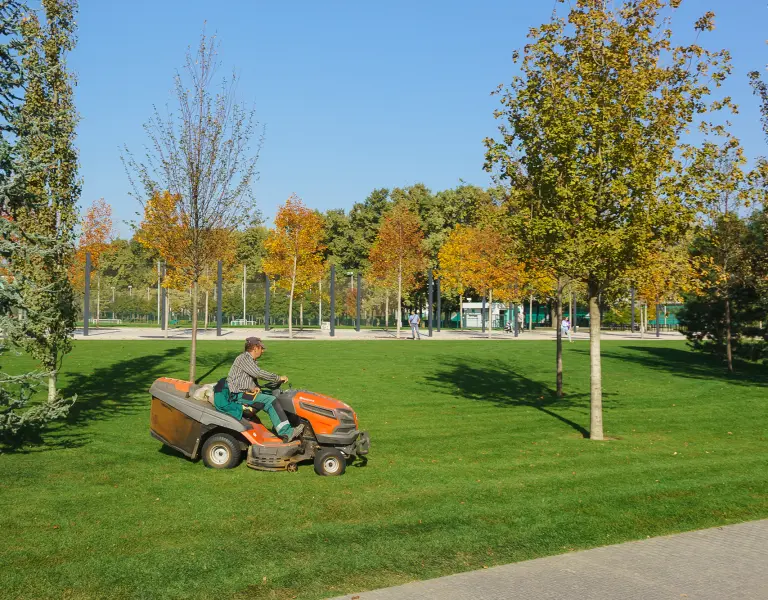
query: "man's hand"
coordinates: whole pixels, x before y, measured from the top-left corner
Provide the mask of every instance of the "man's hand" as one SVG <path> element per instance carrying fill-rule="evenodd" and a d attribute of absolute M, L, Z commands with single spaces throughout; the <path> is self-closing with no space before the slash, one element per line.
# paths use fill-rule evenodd
<path fill-rule="evenodd" d="M 260 388 L 255 386 L 255 387 L 250 390 L 250 393 L 254 395 L 254 396 L 260 393 L 261 391 L 261 389 Z"/>
<path fill-rule="evenodd" d="M 286 383 L 288 381 L 288 377 L 286 376 L 280 376 L 280 383 Z"/>

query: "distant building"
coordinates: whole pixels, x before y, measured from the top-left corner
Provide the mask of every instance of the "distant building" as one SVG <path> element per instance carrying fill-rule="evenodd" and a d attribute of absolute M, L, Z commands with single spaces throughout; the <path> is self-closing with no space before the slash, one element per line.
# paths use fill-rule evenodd
<path fill-rule="evenodd" d="M 465 302 L 463 305 L 463 326 L 469 328 L 476 327 L 478 328 L 482 327 L 483 311 L 483 302 Z M 489 323 L 489 308 L 492 321 L 492 327 L 497 328 L 503 327 L 507 320 L 508 304 L 494 302 L 490 308 L 486 302 L 485 309 L 485 319 L 486 327 Z"/>

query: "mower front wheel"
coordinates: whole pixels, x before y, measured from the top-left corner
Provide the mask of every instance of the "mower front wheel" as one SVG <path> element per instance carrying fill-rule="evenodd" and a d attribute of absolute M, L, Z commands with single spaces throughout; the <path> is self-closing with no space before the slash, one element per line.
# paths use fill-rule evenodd
<path fill-rule="evenodd" d="M 314 460 L 314 469 L 317 474 L 323 476 L 338 476 L 344 474 L 346 467 L 346 460 L 343 454 L 340 450 L 333 448 L 318 450 Z"/>
<path fill-rule="evenodd" d="M 218 469 L 228 469 L 236 467 L 239 463 L 241 458 L 241 450 L 238 441 L 230 435 L 226 434 L 215 434 L 206 440 L 202 449 L 202 459 L 205 466 L 209 468 Z"/>

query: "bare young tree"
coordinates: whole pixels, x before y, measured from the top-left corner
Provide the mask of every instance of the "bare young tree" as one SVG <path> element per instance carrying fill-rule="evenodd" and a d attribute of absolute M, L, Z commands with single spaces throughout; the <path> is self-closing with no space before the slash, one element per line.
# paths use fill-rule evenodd
<path fill-rule="evenodd" d="M 177 223 L 168 223 L 171 228 L 182 222 L 186 240 L 183 257 L 176 257 L 193 289 L 192 324 L 192 338 L 190 362 L 190 380 L 194 380 L 198 321 L 198 283 L 216 250 L 214 241 L 222 231 L 233 230 L 249 221 L 256 211 L 251 185 L 258 177 L 256 167 L 263 141 L 264 130 L 255 119 L 255 111 L 237 101 L 237 74 L 217 80 L 220 63 L 217 58 L 219 44 L 216 39 L 203 33 L 196 51 L 188 48 L 184 69 L 174 77 L 175 107 L 166 106 L 164 114 L 155 107 L 153 116 L 144 127 L 150 142 L 145 147 L 143 159 L 138 159 L 126 146 L 123 161 L 137 197 L 142 203 L 165 191 L 179 198 Z"/>

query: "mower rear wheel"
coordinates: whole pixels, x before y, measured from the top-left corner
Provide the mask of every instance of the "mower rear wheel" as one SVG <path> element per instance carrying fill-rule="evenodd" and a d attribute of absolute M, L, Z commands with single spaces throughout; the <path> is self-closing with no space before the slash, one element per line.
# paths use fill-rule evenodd
<path fill-rule="evenodd" d="M 315 456 L 314 463 L 315 472 L 319 475 L 324 476 L 338 476 L 344 474 L 346 467 L 346 460 L 343 454 L 340 450 L 333 448 L 328 449 L 320 449 Z"/>
<path fill-rule="evenodd" d="M 206 440 L 202 449 L 202 459 L 205 466 L 209 468 L 220 469 L 227 469 L 236 467 L 239 463 L 241 458 L 241 450 L 238 441 L 232 436 L 228 434 L 215 434 Z"/>

